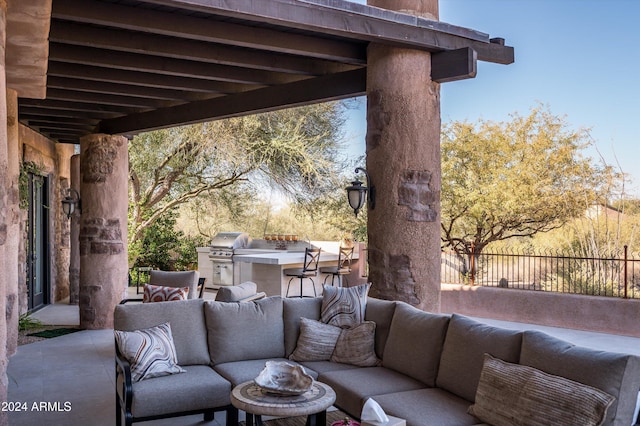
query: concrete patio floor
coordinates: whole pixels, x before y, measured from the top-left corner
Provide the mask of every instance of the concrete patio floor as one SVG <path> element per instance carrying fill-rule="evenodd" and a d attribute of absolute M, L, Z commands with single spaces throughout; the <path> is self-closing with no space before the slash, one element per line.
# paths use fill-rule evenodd
<path fill-rule="evenodd" d="M 14 426 L 51 425 L 84 426 L 115 425 L 114 362 L 114 343 L 112 330 L 85 330 L 74 333 L 26 345 L 20 346 L 16 354 L 10 358 L 8 369 L 8 401 L 26 403 L 26 412 L 9 412 L 9 423 Z M 484 323 L 515 329 L 537 329 L 579 345 L 599 349 L 640 355 L 640 338 L 613 335 L 477 318 Z M 53 304 L 32 315 L 47 324 L 64 326 L 78 325 L 78 307 L 66 304 Z M 204 423 L 202 415 L 139 423 L 141 425 L 197 425 L 224 426 L 224 413 L 218 413 L 214 422 Z M 38 411 L 41 402 L 52 403 L 42 411 Z M 210 292 L 205 298 L 213 298 Z"/>

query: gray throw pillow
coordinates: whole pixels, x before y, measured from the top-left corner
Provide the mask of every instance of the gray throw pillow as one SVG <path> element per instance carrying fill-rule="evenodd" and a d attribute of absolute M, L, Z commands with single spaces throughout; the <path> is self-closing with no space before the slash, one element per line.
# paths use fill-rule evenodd
<path fill-rule="evenodd" d="M 376 366 L 380 364 L 380 360 L 376 357 L 375 350 L 375 334 L 376 324 L 370 321 L 366 321 L 351 328 L 342 329 L 335 348 L 331 357 L 330 361 L 339 363 L 348 364 L 364 367 Z"/>
<path fill-rule="evenodd" d="M 288 358 L 295 361 L 326 361 L 330 359 L 341 332 L 341 328 L 303 317 L 300 320 L 300 336 L 295 350 Z"/>
<path fill-rule="evenodd" d="M 616 398 L 596 388 L 558 376 L 548 374 L 534 368 L 505 362 L 485 354 L 483 367 L 474 403 L 467 411 L 482 421 L 495 426 L 525 426 L 564 425 L 598 426 L 604 423 L 607 410 Z"/>
<path fill-rule="evenodd" d="M 340 327 L 350 327 L 361 323 L 364 321 L 368 292 L 372 284 L 368 283 L 353 287 L 342 287 L 324 286 L 321 313 L 321 318 L 322 322 Z"/>

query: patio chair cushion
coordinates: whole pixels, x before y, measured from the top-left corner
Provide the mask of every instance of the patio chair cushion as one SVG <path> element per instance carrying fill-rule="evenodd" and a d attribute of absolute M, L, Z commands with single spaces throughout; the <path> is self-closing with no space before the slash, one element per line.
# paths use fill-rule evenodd
<path fill-rule="evenodd" d="M 617 398 L 607 412 L 605 425 L 630 425 L 636 419 L 632 419 L 636 404 L 636 399 L 640 385 L 640 357 L 632 355 L 600 351 L 578 346 L 538 331 L 525 331 L 523 336 L 522 351 L 519 363 L 541 370 L 549 374 L 561 376 L 599 389 Z"/>
<path fill-rule="evenodd" d="M 166 322 L 170 323 L 179 366 L 197 364 L 208 365 L 210 361 L 203 305 L 204 301 L 200 299 L 190 299 L 192 300 L 141 304 L 132 304 L 116 305 L 114 312 L 114 329 L 128 331 L 152 327 Z"/>
<path fill-rule="evenodd" d="M 181 373 L 185 371 L 177 363 L 177 357 L 169 323 L 165 323 L 160 325 L 146 329 L 131 331 L 114 330 L 115 336 L 119 351 L 130 364 L 132 381 L 137 382 L 144 379 Z"/>
<path fill-rule="evenodd" d="M 368 297 L 365 315 L 365 321 L 372 321 L 376 323 L 375 344 L 375 350 L 378 357 L 382 359 L 385 347 L 388 337 L 392 320 L 396 306 L 396 301 L 391 301 Z"/>
<path fill-rule="evenodd" d="M 293 353 L 289 356 L 289 360 L 302 361 L 319 361 L 328 360 L 331 358 L 341 333 L 341 328 L 306 318 L 301 318 L 300 327 L 300 334 L 296 348 Z"/>
<path fill-rule="evenodd" d="M 479 424 L 479 420 L 467 413 L 470 403 L 466 400 L 447 391 L 435 388 L 420 389 L 374 396 L 373 398 L 388 415 L 405 419 L 407 425 L 422 425 L 426 423 L 430 425 L 445 425 L 470 426 Z"/>
<path fill-rule="evenodd" d="M 326 372 L 319 375 L 319 381 L 326 383 L 333 388 L 337 395 L 335 404 L 353 417 L 360 417 L 362 407 L 367 399 L 376 395 L 420 389 L 426 387 L 423 383 L 393 370 L 382 367 L 362 367 L 353 369 L 343 369 Z"/>
<path fill-rule="evenodd" d="M 208 333 L 208 339 L 209 351 L 212 365 L 234 361 L 284 357 L 284 343 L 283 301 L 281 297 L 272 297 L 243 303 L 205 302 L 205 316 Z"/>
<path fill-rule="evenodd" d="M 504 329 L 483 324 L 461 315 L 453 314 L 450 319 L 440 360 L 440 365 L 436 381 L 436 385 L 469 401 L 474 402 L 477 387 L 484 361 L 484 354 L 488 353 L 495 357 L 508 362 L 517 363 L 520 357 L 520 351 L 522 339 L 522 332 L 513 330 Z"/>
<path fill-rule="evenodd" d="M 283 298 L 283 305 L 284 337 L 285 342 L 286 356 L 288 356 L 295 350 L 300 332 L 301 317 L 307 318 L 315 320 L 319 320 L 322 300 L 321 296 L 316 298 Z"/>
<path fill-rule="evenodd" d="M 170 287 L 189 287 L 188 299 L 192 299 L 197 298 L 198 293 L 197 291 L 197 287 L 199 275 L 198 271 L 172 271 L 150 270 L 149 283 L 153 285 L 158 285 Z"/>
<path fill-rule="evenodd" d="M 186 300 L 188 297 L 189 287 L 185 287 L 181 288 L 177 287 L 173 287 L 161 286 L 149 284 L 145 284 L 143 291 L 143 303 Z"/>
<path fill-rule="evenodd" d="M 578 424 L 582 426 L 594 426 L 602 424 L 607 410 L 616 398 L 598 389 L 561 377 L 548 374 L 531 367 L 505 362 L 485 354 L 483 367 L 474 405 L 469 408 L 469 413 L 483 421 L 496 426 L 509 426 L 523 422 L 529 425 L 560 424 Z"/>
<path fill-rule="evenodd" d="M 232 286 L 221 286 L 218 290 L 215 299 L 216 301 L 227 302 L 236 302 L 251 297 L 257 293 L 257 285 L 253 282 L 248 281 L 238 285 Z"/>
<path fill-rule="evenodd" d="M 441 354 L 450 317 L 446 315 L 432 314 L 417 309 L 405 303 L 397 302 L 383 356 L 383 365 L 396 371 L 406 374 L 419 380 L 431 387 L 435 386 Z"/>
<path fill-rule="evenodd" d="M 198 365 L 186 365 L 184 373 L 180 374 L 155 378 L 141 381 L 133 384 L 132 412 L 134 417 L 140 417 L 162 415 L 186 411 L 208 409 L 212 407 L 223 407 L 230 404 L 231 384 L 216 372 L 208 366 Z M 121 383 L 119 378 L 118 388 L 121 388 Z"/>
<path fill-rule="evenodd" d="M 322 322 L 342 327 L 347 327 L 359 324 L 364 321 L 368 292 L 372 284 L 368 283 L 352 287 L 343 287 L 323 286 L 324 291 L 322 300 L 321 315 Z"/>
<path fill-rule="evenodd" d="M 293 362 L 284 358 L 270 358 L 268 359 L 264 359 L 240 361 L 231 362 L 219 364 L 214 367 L 215 371 L 232 383 L 232 386 L 236 386 L 247 381 L 253 380 L 264 370 L 267 361 L 288 362 L 286 363 L 297 365 L 302 365 L 296 362 Z M 305 367 L 305 371 L 315 379 L 317 379 L 318 375 L 315 371 Z"/>

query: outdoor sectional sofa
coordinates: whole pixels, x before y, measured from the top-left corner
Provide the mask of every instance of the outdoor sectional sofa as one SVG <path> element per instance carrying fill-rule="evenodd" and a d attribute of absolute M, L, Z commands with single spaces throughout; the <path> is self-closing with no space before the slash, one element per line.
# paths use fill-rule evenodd
<path fill-rule="evenodd" d="M 363 367 L 323 360 L 300 362 L 314 378 L 331 386 L 337 394 L 335 406 L 357 419 L 366 400 L 373 397 L 389 415 L 405 419 L 409 426 L 444 425 L 461 426 L 487 423 L 468 413 L 470 405 L 480 408 L 476 397 L 488 354 L 505 362 L 508 379 L 512 378 L 509 368 L 519 368 L 542 375 L 532 382 L 545 387 L 546 380 L 565 378 L 586 385 L 587 396 L 566 386 L 559 396 L 542 388 L 542 399 L 549 396 L 555 400 L 575 396 L 585 403 L 604 404 L 607 416 L 601 424 L 619 426 L 632 424 L 640 383 L 640 357 L 582 348 L 537 331 L 516 331 L 490 326 L 460 315 L 430 314 L 404 303 L 368 298 L 365 320 L 375 322 L 375 353 L 381 361 L 379 366 Z M 132 382 L 128 361 L 116 354 L 116 392 L 118 425 L 123 414 L 127 422 L 205 412 L 205 420 L 212 419 L 215 411 L 227 410 L 227 425 L 236 425 L 238 413 L 230 404 L 230 393 L 233 386 L 255 378 L 269 359 L 287 361 L 297 347 L 302 317 L 319 320 L 323 298 L 269 298 L 243 303 L 208 302 L 200 299 L 175 302 L 118 305 L 115 310 L 115 330 L 138 330 L 169 322 L 179 363 L 186 372 Z M 554 415 L 572 417 L 575 401 L 570 401 Z M 528 392 L 518 381 L 507 392 L 524 395 Z M 608 401 L 592 401 L 593 391 L 597 400 L 602 391 L 611 396 Z M 533 398 L 535 411 L 544 411 L 540 401 Z M 493 399 L 482 396 L 485 405 Z M 510 410 L 513 404 L 509 403 L 501 407 Z M 484 375 L 481 387 L 486 387 Z"/>

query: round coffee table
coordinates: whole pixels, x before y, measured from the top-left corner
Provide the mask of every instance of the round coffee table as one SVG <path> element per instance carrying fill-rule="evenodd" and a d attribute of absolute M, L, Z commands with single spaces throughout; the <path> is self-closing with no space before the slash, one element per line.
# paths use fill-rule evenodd
<path fill-rule="evenodd" d="M 324 426 L 326 422 L 326 410 L 335 402 L 336 396 L 332 388 L 324 383 L 314 381 L 310 389 L 301 395 L 293 396 L 284 396 L 266 392 L 252 381 L 247 381 L 233 388 L 231 395 L 231 401 L 234 407 L 247 412 L 247 426 L 253 426 L 255 417 L 255 425 L 262 426 L 262 415 L 276 416 L 281 417 L 307 416 L 307 426 Z"/>

